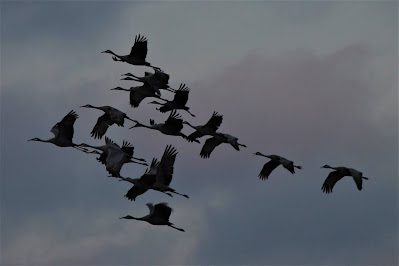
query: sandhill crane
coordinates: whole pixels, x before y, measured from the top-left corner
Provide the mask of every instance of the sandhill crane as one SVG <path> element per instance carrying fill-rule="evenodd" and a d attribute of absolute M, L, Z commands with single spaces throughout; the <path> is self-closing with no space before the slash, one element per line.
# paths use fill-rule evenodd
<path fill-rule="evenodd" d="M 146 125 L 139 123 L 141 122 L 135 121 L 137 124 L 133 126 L 129 129 L 133 128 L 140 127 L 145 127 L 150 129 L 157 130 L 167 135 L 180 136 L 187 140 L 187 136 L 183 133 L 182 134 L 181 130 L 183 127 L 183 121 L 180 116 L 176 111 L 172 111 L 169 116 L 165 123 L 161 123 L 155 124 L 153 119 L 150 120 L 150 125 Z M 199 143 L 198 139 L 193 141 Z"/>
<path fill-rule="evenodd" d="M 114 90 L 129 91 L 130 93 L 130 105 L 133 107 L 138 107 L 142 100 L 148 97 L 152 97 L 159 98 L 159 96 L 157 95 L 155 90 L 150 85 L 146 84 L 143 84 L 145 85 L 134 87 L 130 87 L 130 89 L 126 89 L 119 87 L 117 87 L 110 90 Z"/>
<path fill-rule="evenodd" d="M 194 129 L 196 130 L 196 131 L 188 136 L 189 141 L 192 141 L 202 137 L 202 136 L 215 134 L 217 130 L 221 124 L 223 119 L 223 116 L 218 114 L 217 112 L 214 112 L 212 116 L 206 124 L 201 126 L 194 126 L 189 123 L 190 122 L 185 121 L 182 123 L 188 125 Z"/>
<path fill-rule="evenodd" d="M 165 149 L 162 157 L 159 163 L 156 158 L 153 158 L 150 168 L 146 170 L 146 171 L 142 177 L 133 179 L 120 177 L 123 180 L 135 184 L 128 192 L 125 196 L 130 200 L 135 200 L 137 196 L 143 194 L 149 189 L 150 189 L 162 192 L 170 196 L 172 196 L 170 193 L 178 194 L 184 197 L 189 198 L 186 194 L 182 194 L 177 192 L 169 186 L 171 182 L 173 176 L 174 168 L 174 163 L 176 158 L 177 152 L 175 148 L 170 145 L 168 145 Z"/>
<path fill-rule="evenodd" d="M 203 158 L 209 158 L 213 150 L 219 145 L 223 143 L 228 143 L 232 145 L 238 152 L 239 150 L 239 146 L 246 147 L 246 145 L 238 143 L 238 138 L 235 137 L 228 134 L 220 133 L 216 132 L 218 133 L 214 133 L 212 138 L 207 139 L 201 150 L 200 155 Z"/>
<path fill-rule="evenodd" d="M 154 205 L 150 203 L 145 204 L 148 206 L 150 213 L 144 217 L 138 218 L 128 215 L 119 219 L 131 219 L 145 221 L 153 225 L 166 225 L 173 228 L 178 230 L 184 232 L 184 230 L 180 228 L 174 227 L 173 223 L 169 222 L 169 218 L 172 211 L 172 209 L 166 204 L 168 203 L 161 203 Z"/>
<path fill-rule="evenodd" d="M 28 141 L 35 141 L 52 143 L 57 146 L 62 147 L 71 147 L 77 149 L 86 153 L 89 153 L 87 149 L 80 147 L 83 144 L 76 144 L 72 141 L 74 133 L 74 129 L 73 127 L 75 122 L 78 116 L 72 109 L 62 120 L 52 127 L 51 131 L 54 135 L 54 138 L 49 139 L 45 140 L 38 138 L 29 139 Z"/>
<path fill-rule="evenodd" d="M 150 63 L 146 62 L 146 58 L 148 50 L 147 47 L 147 39 L 143 36 L 139 35 L 137 36 L 136 34 L 135 41 L 135 42 L 131 49 L 131 51 L 129 55 L 118 55 L 113 52 L 110 50 L 103 51 L 102 53 L 108 53 L 113 55 L 113 57 L 112 57 L 114 61 L 120 61 L 128 63 L 134 65 L 142 65 L 151 67 L 155 69 L 157 69 L 157 67 L 152 66 Z"/>
<path fill-rule="evenodd" d="M 118 181 L 126 181 L 133 184 L 133 185 L 130 190 L 126 193 L 125 197 L 131 201 L 135 201 L 136 197 L 143 194 L 150 189 L 150 186 L 155 182 L 157 169 L 159 162 L 154 158 L 151 163 L 150 167 L 146 169 L 145 173 L 139 178 L 119 177 L 121 179 Z M 167 193 L 163 192 L 166 194 L 171 197 L 173 196 L 169 193 Z"/>
<path fill-rule="evenodd" d="M 150 189 L 152 189 L 163 192 L 168 192 L 180 195 L 184 197 L 189 198 L 186 194 L 182 194 L 177 192 L 169 186 L 171 182 L 173 176 L 174 168 L 174 163 L 176 158 L 177 152 L 175 148 L 170 145 L 168 145 L 165 149 L 164 153 L 158 166 L 157 165 L 157 170 L 155 174 L 155 181 L 150 185 Z"/>
<path fill-rule="evenodd" d="M 132 121 L 134 121 L 125 114 L 127 113 L 122 112 L 119 110 L 110 106 L 102 106 L 98 107 L 88 104 L 80 107 L 88 108 L 92 108 L 101 110 L 105 113 L 104 114 L 98 118 L 97 122 L 94 127 L 91 133 L 92 137 L 101 139 L 106 132 L 109 126 L 113 125 L 114 123 L 118 125 L 123 127 L 124 125 L 124 119 L 127 119 Z"/>
<path fill-rule="evenodd" d="M 120 171 L 123 165 L 123 164 L 132 162 L 133 163 L 144 165 L 149 165 L 146 163 L 140 163 L 146 160 L 139 158 L 133 157 L 134 147 L 129 143 L 123 140 L 122 148 L 106 136 L 105 139 L 105 145 L 101 146 L 94 146 L 84 143 L 80 145 L 85 146 L 83 147 L 88 147 L 102 151 L 100 157 L 96 159 L 106 166 L 106 170 L 114 177 L 120 177 Z M 134 159 L 138 161 L 134 161 Z"/>
<path fill-rule="evenodd" d="M 166 90 L 173 92 L 175 92 L 175 90 L 171 88 L 168 84 L 169 80 L 169 75 L 163 72 L 162 70 L 158 69 L 154 69 L 155 73 L 145 72 L 145 77 L 139 77 L 133 74 L 129 73 L 124 74 L 121 76 L 125 76 L 127 77 L 120 79 L 123 80 L 132 80 L 145 83 L 146 84 L 148 84 L 154 88 L 159 96 L 161 95 L 160 92 L 161 89 Z"/>
<path fill-rule="evenodd" d="M 368 180 L 368 178 L 363 176 L 363 173 L 351 168 L 343 167 L 332 167 L 328 165 L 325 165 L 320 168 L 329 168 L 335 170 L 335 171 L 330 172 L 330 173 L 323 184 L 322 187 L 323 192 L 327 194 L 331 193 L 335 184 L 342 178 L 345 176 L 352 176 L 353 179 L 359 191 L 362 190 L 362 179 L 364 179 Z"/>
<path fill-rule="evenodd" d="M 293 168 L 302 169 L 302 167 L 300 166 L 294 165 L 293 161 L 288 160 L 280 156 L 276 155 L 265 155 L 259 152 L 257 152 L 253 154 L 255 155 L 262 156 L 270 159 L 270 161 L 265 164 L 264 165 L 259 175 L 260 179 L 264 180 L 268 178 L 272 171 L 280 165 L 281 165 L 293 174 L 295 173 L 295 169 Z"/>
<path fill-rule="evenodd" d="M 175 95 L 172 101 L 171 101 L 161 98 L 158 99 L 165 101 L 165 103 L 160 103 L 156 101 L 150 102 L 148 103 L 151 104 L 155 104 L 162 105 L 161 107 L 156 110 L 158 110 L 164 113 L 167 112 L 174 110 L 184 110 L 190 114 L 190 115 L 194 117 L 196 116 L 189 111 L 189 107 L 185 106 L 188 100 L 189 88 L 184 85 L 186 84 L 181 84 L 179 88 L 175 93 Z"/>

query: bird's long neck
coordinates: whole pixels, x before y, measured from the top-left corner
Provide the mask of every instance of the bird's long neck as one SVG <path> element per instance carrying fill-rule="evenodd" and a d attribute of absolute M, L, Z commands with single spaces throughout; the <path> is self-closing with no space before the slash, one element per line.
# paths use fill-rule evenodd
<path fill-rule="evenodd" d="M 87 147 L 99 150 L 104 151 L 104 146 L 94 146 L 84 143 L 80 144 L 79 146 Z"/>
<path fill-rule="evenodd" d="M 46 140 L 41 139 L 37 138 L 31 141 L 45 142 L 46 143 L 52 143 L 54 139 L 55 138 L 53 138 Z"/>
<path fill-rule="evenodd" d="M 247 146 L 243 144 L 237 143 L 238 145 L 243 147 L 247 147 Z"/>
<path fill-rule="evenodd" d="M 185 123 L 186 124 L 192 128 L 197 130 L 198 128 L 198 126 L 194 126 L 188 122 L 186 120 Z"/>
<path fill-rule="evenodd" d="M 129 129 L 139 127 L 144 127 L 152 129 L 155 129 L 155 125 L 156 126 L 158 125 L 156 124 L 150 126 L 143 124 L 142 124 L 138 122 L 135 123 L 137 124 L 133 126 Z"/>
<path fill-rule="evenodd" d="M 117 87 L 110 90 L 116 90 L 127 91 L 131 91 L 129 89 L 125 89 L 120 87 Z"/>
<path fill-rule="evenodd" d="M 127 219 L 142 220 L 146 220 L 144 218 L 146 217 L 140 217 L 142 218 L 134 217 L 129 215 L 127 216 L 119 218 L 122 219 Z"/>
<path fill-rule="evenodd" d="M 83 107 L 89 108 L 102 110 L 102 108 L 100 107 L 89 105 Z"/>
<path fill-rule="evenodd" d="M 298 169 L 302 169 L 302 166 L 294 165 L 294 167 Z"/>
<path fill-rule="evenodd" d="M 270 159 L 269 155 L 261 154 L 263 153 L 258 152 L 256 155 L 268 158 Z"/>

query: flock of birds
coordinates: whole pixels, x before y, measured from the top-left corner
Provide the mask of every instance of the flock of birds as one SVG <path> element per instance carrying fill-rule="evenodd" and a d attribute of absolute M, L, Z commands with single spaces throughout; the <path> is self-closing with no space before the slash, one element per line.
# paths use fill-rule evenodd
<path fill-rule="evenodd" d="M 110 90 L 116 90 L 129 91 L 130 105 L 136 109 L 145 98 L 155 98 L 163 102 L 153 101 L 149 103 L 161 106 L 156 109 L 163 113 L 171 112 L 164 123 L 156 123 L 151 118 L 149 126 L 129 117 L 123 112 L 110 106 L 95 106 L 88 104 L 80 107 L 97 109 L 105 112 L 98 119 L 90 134 L 95 139 L 102 139 L 108 128 L 114 124 L 123 127 L 125 119 L 130 120 L 136 124 L 129 129 L 141 127 L 157 130 L 166 135 L 179 136 L 190 142 L 200 143 L 199 139 L 204 136 L 212 136 L 205 141 L 200 152 L 201 158 L 209 158 L 215 148 L 224 143 L 229 144 L 238 151 L 247 145 L 238 143 L 238 138 L 218 131 L 223 119 L 222 115 L 214 112 L 209 120 L 204 125 L 196 126 L 184 121 L 177 110 L 183 110 L 195 117 L 186 106 L 190 90 L 185 84 L 181 84 L 178 89 L 174 89 L 169 86 L 169 75 L 146 61 L 147 51 L 147 39 L 141 35 L 137 35 L 129 55 L 118 55 L 110 50 L 102 52 L 112 54 L 114 61 L 125 62 L 132 65 L 151 67 L 155 72 L 145 72 L 145 77 L 138 77 L 131 73 L 124 74 L 122 80 L 131 80 L 142 83 L 142 85 L 126 89 L 119 87 Z M 120 173 L 122 166 L 126 163 L 134 163 L 148 166 L 145 159 L 134 157 L 134 148 L 128 141 L 123 141 L 121 146 L 105 136 L 105 145 L 99 146 L 90 145 L 85 143 L 77 144 L 73 142 L 74 124 L 78 116 L 74 111 L 70 112 L 50 130 L 55 136 L 47 140 L 35 138 L 29 140 L 52 143 L 60 147 L 71 147 L 86 153 L 99 154 L 97 160 L 104 165 L 107 171 L 111 176 L 133 184 L 125 196 L 128 200 L 134 200 L 140 195 L 151 189 L 161 192 L 171 197 L 175 194 L 188 198 L 186 194 L 179 193 L 170 186 L 173 176 L 175 160 L 178 152 L 173 146 L 168 145 L 160 159 L 153 158 L 150 165 L 140 178 L 121 177 Z M 322 168 L 332 169 L 322 185 L 323 193 L 331 193 L 335 184 L 345 176 L 351 176 L 355 182 L 358 190 L 362 190 L 362 180 L 367 178 L 360 172 L 354 169 L 345 167 L 332 167 L 325 164 Z M 148 202 L 149 214 L 140 218 L 133 217 L 128 215 L 119 219 L 132 219 L 144 221 L 154 225 L 166 225 L 180 231 L 185 230 L 175 227 L 169 220 L 172 210 L 165 202 L 154 205 Z M 257 152 L 253 154 L 271 159 L 263 167 L 258 175 L 261 180 L 267 180 L 269 176 L 280 164 L 294 175 L 296 169 L 303 169 L 292 161 L 277 155 L 267 155 Z M 161 90 L 166 90 L 174 93 L 174 97 L 171 101 L 161 97 Z M 188 136 L 181 132 L 183 125 L 187 125 L 196 131 Z"/>

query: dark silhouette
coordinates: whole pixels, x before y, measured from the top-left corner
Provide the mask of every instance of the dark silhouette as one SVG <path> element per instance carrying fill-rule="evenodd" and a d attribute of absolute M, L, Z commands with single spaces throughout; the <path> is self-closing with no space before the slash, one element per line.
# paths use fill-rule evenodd
<path fill-rule="evenodd" d="M 160 91 L 161 89 L 166 90 L 173 92 L 177 91 L 173 89 L 168 85 L 169 79 L 169 75 L 163 72 L 162 70 L 158 69 L 154 69 L 155 73 L 145 72 L 145 77 L 140 77 L 133 75 L 135 74 L 128 73 L 121 75 L 124 76 L 128 76 L 120 80 L 132 80 L 144 83 L 149 85 L 153 87 L 159 97 L 161 95 Z"/>
<path fill-rule="evenodd" d="M 145 161 L 144 159 L 138 158 L 133 157 L 134 147 L 129 143 L 123 140 L 122 148 L 106 136 L 105 138 L 105 145 L 101 146 L 94 146 L 87 144 L 83 143 L 81 146 L 88 147 L 102 151 L 100 157 L 96 159 L 106 166 L 106 171 L 114 177 L 120 177 L 120 171 L 124 163 L 134 163 L 144 165 L 149 165 L 146 163 L 140 163 Z M 136 162 L 133 159 L 137 160 Z M 142 162 L 137 162 L 137 161 L 141 161 Z"/>
<path fill-rule="evenodd" d="M 110 50 L 103 51 L 102 53 L 108 53 L 113 55 L 113 57 L 112 57 L 114 61 L 119 61 L 128 63 L 134 65 L 140 65 L 152 67 L 152 68 L 157 69 L 157 67 L 152 66 L 150 63 L 146 62 L 146 58 L 148 50 L 147 47 L 147 39 L 143 36 L 139 35 L 135 37 L 135 42 L 131 49 L 131 51 L 129 55 L 118 55 L 113 52 Z"/>
<path fill-rule="evenodd" d="M 116 124 L 119 126 L 123 127 L 124 125 L 124 119 L 127 119 L 132 121 L 134 121 L 125 114 L 127 113 L 122 112 L 119 110 L 110 106 L 102 106 L 98 107 L 87 104 L 88 105 L 81 106 L 81 107 L 98 109 L 103 111 L 104 113 L 103 115 L 99 117 L 91 133 L 92 137 L 101 139 L 107 131 L 108 127 L 114 124 Z"/>
<path fill-rule="evenodd" d="M 329 168 L 335 170 L 329 174 L 322 186 L 322 189 L 324 193 L 328 194 L 332 192 L 334 186 L 339 180 L 345 176 L 352 176 L 355 183 L 359 191 L 362 190 L 362 179 L 364 179 L 368 180 L 368 178 L 363 176 L 363 173 L 351 168 L 343 167 L 332 167 L 328 165 L 325 165 L 320 168 Z"/>
<path fill-rule="evenodd" d="M 74 124 L 78 116 L 72 109 L 62 120 L 52 127 L 51 131 L 55 137 L 47 140 L 43 140 L 36 137 L 27 141 L 35 141 L 52 143 L 57 146 L 62 147 L 71 147 L 77 149 L 86 153 L 90 153 L 87 149 L 80 147 L 83 144 L 76 144 L 72 141 L 74 133 Z"/>
<path fill-rule="evenodd" d="M 193 141 L 206 135 L 214 135 L 220 126 L 222 122 L 223 118 L 223 116 L 218 114 L 217 112 L 214 112 L 212 116 L 206 124 L 201 126 L 194 126 L 192 125 L 188 122 L 184 121 L 183 124 L 186 124 L 196 130 L 196 131 L 188 136 L 188 141 Z"/>
<path fill-rule="evenodd" d="M 293 168 L 302 169 L 302 167 L 300 166 L 294 165 L 293 161 L 288 160 L 280 156 L 276 155 L 265 155 L 259 152 L 257 152 L 253 154 L 255 155 L 262 156 L 271 159 L 270 161 L 265 164 L 264 165 L 259 175 L 260 179 L 264 180 L 268 178 L 272 171 L 280 165 L 281 165 L 293 174 L 295 173 L 295 169 Z"/>
<path fill-rule="evenodd" d="M 128 215 L 119 219 L 132 219 L 136 220 L 145 221 L 153 225 L 166 225 L 173 228 L 178 230 L 184 232 L 184 230 L 180 228 L 173 226 L 173 223 L 169 222 L 169 218 L 172 211 L 172 209 L 166 204 L 168 203 L 160 203 L 153 206 L 153 204 L 149 203 L 145 204 L 148 206 L 150 213 L 144 217 L 138 218 Z"/>
<path fill-rule="evenodd" d="M 184 139 L 188 140 L 187 136 L 183 133 L 182 134 L 181 130 L 183 127 L 183 121 L 180 116 L 176 111 L 172 111 L 169 116 L 165 123 L 161 123 L 155 124 L 153 119 L 150 120 L 150 126 L 139 123 L 141 122 L 135 121 L 136 125 L 133 126 L 129 129 L 139 127 L 144 127 L 160 131 L 161 132 L 166 135 L 179 136 L 183 137 Z M 194 141 L 198 143 L 200 142 L 198 141 Z"/>
<path fill-rule="evenodd" d="M 189 198 L 186 194 L 182 194 L 177 192 L 169 186 L 173 177 L 174 165 L 177 153 L 176 149 L 170 145 L 168 145 L 165 150 L 160 162 L 159 163 L 155 157 L 153 160 L 150 169 L 148 169 L 142 177 L 134 179 L 128 178 L 120 178 L 135 185 L 131 188 L 125 196 L 130 200 L 135 200 L 136 197 L 144 193 L 149 189 L 155 190 L 166 194 L 172 196 L 170 193 L 178 194 L 184 197 Z"/>
<path fill-rule="evenodd" d="M 138 107 L 142 100 L 143 100 L 148 97 L 152 97 L 159 98 L 159 97 L 153 87 L 147 84 L 143 84 L 145 85 L 134 87 L 130 87 L 130 89 L 123 89 L 125 88 L 117 87 L 110 90 L 114 90 L 129 91 L 130 93 L 130 105 L 135 108 Z"/>
<path fill-rule="evenodd" d="M 175 93 L 175 95 L 172 101 L 171 101 L 161 98 L 158 99 L 165 101 L 165 103 L 160 103 L 156 101 L 150 102 L 150 104 L 155 104 L 162 105 L 161 107 L 156 109 L 163 113 L 168 112 L 174 110 L 184 110 L 190 114 L 190 115 L 194 117 L 196 116 L 189 111 L 189 107 L 185 106 L 188 100 L 189 88 L 184 85 L 186 84 L 181 84 L 179 88 Z"/>
<path fill-rule="evenodd" d="M 212 138 L 207 139 L 201 150 L 200 155 L 203 158 L 209 158 L 213 150 L 219 145 L 223 143 L 227 143 L 232 145 L 238 152 L 239 150 L 239 146 L 246 147 L 246 145 L 238 143 L 238 138 L 235 137 L 228 134 L 220 133 L 215 133 Z"/>

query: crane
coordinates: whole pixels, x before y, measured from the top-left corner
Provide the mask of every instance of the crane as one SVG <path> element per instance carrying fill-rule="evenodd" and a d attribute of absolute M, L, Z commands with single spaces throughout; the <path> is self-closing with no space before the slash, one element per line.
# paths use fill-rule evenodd
<path fill-rule="evenodd" d="M 124 119 L 127 119 L 132 121 L 134 121 L 125 114 L 127 113 L 122 112 L 119 110 L 113 107 L 109 106 L 100 106 L 98 107 L 88 104 L 80 107 L 91 108 L 101 110 L 105 113 L 104 114 L 98 118 L 96 123 L 91 133 L 92 137 L 101 139 L 103 137 L 107 130 L 110 125 L 116 124 L 123 127 L 124 125 Z"/>
<path fill-rule="evenodd" d="M 169 220 L 172 210 L 167 204 L 168 203 L 159 203 L 154 206 L 153 204 L 149 203 L 146 204 L 149 209 L 150 213 L 147 215 L 143 217 L 139 218 L 133 217 L 130 215 L 125 216 L 120 218 L 121 219 L 132 219 L 136 220 L 145 221 L 153 225 L 166 225 L 173 228 L 178 230 L 184 232 L 184 230 L 180 228 L 175 227 Z"/>
<path fill-rule="evenodd" d="M 294 165 L 293 161 L 288 160 L 283 157 L 276 155 L 265 155 L 259 152 L 257 152 L 253 154 L 255 155 L 262 156 L 270 159 L 270 161 L 265 164 L 264 165 L 259 175 L 260 179 L 264 180 L 268 178 L 272 171 L 280 165 L 281 165 L 286 169 L 293 174 L 295 173 L 295 169 L 293 168 L 302 169 L 302 167 L 300 166 Z"/>
<path fill-rule="evenodd" d="M 196 131 L 189 135 L 188 138 L 189 141 L 193 141 L 206 135 L 212 135 L 216 133 L 222 122 L 223 118 L 223 116 L 218 114 L 217 112 L 214 112 L 212 116 L 206 124 L 201 126 L 194 126 L 189 123 L 190 122 L 185 121 L 182 123 L 188 125 L 194 129 L 196 130 Z"/>
<path fill-rule="evenodd" d="M 138 107 L 142 100 L 143 100 L 148 97 L 152 97 L 159 98 L 159 97 L 153 87 L 147 84 L 141 85 L 143 86 L 130 87 L 130 89 L 126 89 L 119 87 L 117 87 L 110 90 L 114 90 L 129 91 L 130 93 L 130 104 L 133 108 Z"/>
<path fill-rule="evenodd" d="M 238 152 L 239 150 L 239 146 L 246 147 L 246 145 L 238 143 L 238 138 L 228 134 L 217 132 L 213 134 L 213 137 L 206 140 L 201 150 L 200 155 L 203 158 L 209 158 L 213 150 L 219 145 L 223 143 L 227 143 L 232 145 Z"/>
<path fill-rule="evenodd" d="M 144 159 L 133 157 L 134 147 L 129 143 L 123 140 L 122 148 L 106 136 L 105 138 L 105 145 L 101 146 L 94 146 L 87 144 L 83 143 L 82 146 L 84 147 L 88 147 L 102 151 L 100 157 L 96 159 L 106 166 L 106 170 L 114 177 L 120 177 L 120 171 L 123 165 L 123 164 L 132 162 L 133 163 L 144 165 L 148 165 Z"/>
<path fill-rule="evenodd" d="M 138 37 L 136 34 L 134 46 L 133 44 L 130 54 L 126 55 L 118 55 L 111 51 L 112 50 L 107 50 L 100 53 L 108 53 L 113 55 L 113 57 L 112 57 L 114 61 L 119 61 L 128 63 L 132 65 L 140 65 L 152 67 L 153 69 L 157 69 L 157 67 L 152 66 L 150 63 L 146 62 L 146 58 L 148 50 L 147 45 L 147 39 L 139 34 Z"/>
<path fill-rule="evenodd" d="M 186 104 L 188 100 L 189 89 L 185 84 L 181 84 L 178 89 L 175 93 L 174 99 L 170 101 L 162 98 L 157 98 L 164 101 L 165 101 L 165 103 L 161 103 L 156 101 L 149 102 L 149 104 L 155 104 L 162 105 L 161 107 L 156 110 L 158 110 L 164 113 L 167 112 L 174 110 L 183 110 L 187 112 L 192 116 L 194 117 L 196 116 L 189 111 L 190 108 L 186 106 Z"/>
<path fill-rule="evenodd" d="M 86 153 L 90 152 L 86 149 L 81 147 L 83 144 L 76 144 L 72 141 L 74 133 L 74 124 L 78 116 L 72 109 L 62 120 L 52 127 L 51 131 L 54 135 L 54 137 L 50 139 L 46 140 L 41 139 L 36 137 L 28 140 L 29 141 L 36 141 L 43 142 L 52 143 L 57 146 L 62 147 L 71 147 L 77 149 Z"/>
<path fill-rule="evenodd" d="M 343 167 L 332 167 L 328 165 L 325 165 L 320 168 L 327 168 L 335 170 L 331 172 L 330 172 L 322 186 L 322 188 L 323 192 L 327 194 L 331 193 L 335 184 L 341 179 L 345 176 L 352 176 L 353 179 L 359 191 L 363 190 L 362 189 L 362 181 L 363 179 L 368 180 L 368 178 L 363 176 L 363 173 L 351 168 Z"/>
<path fill-rule="evenodd" d="M 161 123 L 155 124 L 154 120 L 150 119 L 150 125 L 141 124 L 141 123 L 137 121 L 133 121 L 137 123 L 136 124 L 130 128 L 145 127 L 150 129 L 157 130 L 164 134 L 169 135 L 176 136 L 180 136 L 187 140 L 187 136 L 183 133 L 182 134 L 181 130 L 183 127 L 183 121 L 180 116 L 175 110 L 170 113 L 170 114 L 168 118 L 165 122 L 166 123 Z M 199 143 L 198 139 L 193 141 Z"/>
<path fill-rule="evenodd" d="M 169 75 L 165 73 L 160 69 L 154 69 L 155 73 L 145 72 L 145 77 L 139 77 L 131 73 L 127 73 L 122 75 L 127 77 L 120 79 L 123 80 L 132 80 L 144 83 L 149 85 L 153 87 L 156 91 L 159 97 L 161 95 L 160 92 L 161 89 L 166 90 L 173 92 L 175 92 L 175 90 L 171 88 L 168 84 L 169 80 Z"/>

